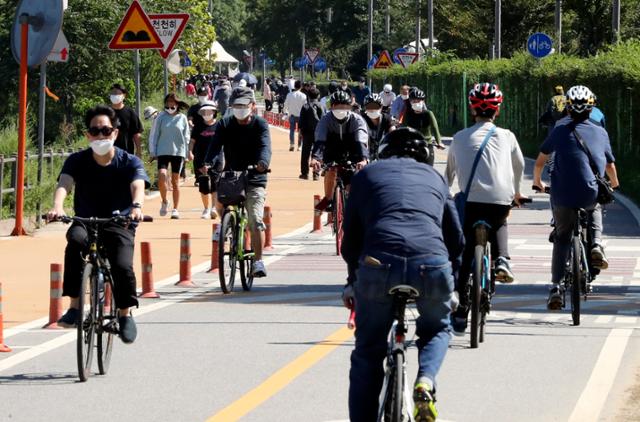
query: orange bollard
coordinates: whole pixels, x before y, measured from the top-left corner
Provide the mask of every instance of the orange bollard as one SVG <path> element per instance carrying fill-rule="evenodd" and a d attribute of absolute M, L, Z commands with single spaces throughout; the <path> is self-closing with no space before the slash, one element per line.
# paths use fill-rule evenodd
<path fill-rule="evenodd" d="M 57 323 L 58 319 L 63 315 L 62 292 L 62 264 L 51 263 L 50 266 L 50 298 L 49 321 L 43 328 L 48 329 L 60 329 Z"/>
<path fill-rule="evenodd" d="M 265 243 L 262 250 L 274 250 L 273 244 L 272 231 L 272 215 L 270 206 L 264 206 L 264 216 L 263 221 L 266 227 L 265 234 Z"/>
<path fill-rule="evenodd" d="M 218 239 L 215 238 L 215 233 L 219 225 L 218 223 L 213 223 L 212 228 L 212 243 L 211 264 L 211 268 L 206 272 L 212 272 L 219 269 L 219 246 Z"/>
<path fill-rule="evenodd" d="M 10 352 L 13 350 L 4 344 L 3 329 L 3 322 L 2 301 L 2 283 L 0 283 L 0 352 Z"/>
<path fill-rule="evenodd" d="M 322 212 L 315 209 L 315 208 L 320 201 L 320 195 L 314 195 L 314 210 L 313 225 L 313 229 L 311 233 L 321 233 L 322 231 L 322 224 L 321 222 Z"/>
<path fill-rule="evenodd" d="M 142 280 L 142 287 L 143 291 L 140 297 L 145 298 L 160 298 L 160 295 L 155 291 L 154 286 L 153 276 L 152 269 L 151 248 L 149 242 L 141 242 L 141 258 Z"/>
<path fill-rule="evenodd" d="M 180 240 L 180 279 L 175 285 L 186 287 L 196 287 L 196 285 L 192 282 L 191 277 L 191 264 L 190 260 L 191 256 L 190 245 L 190 233 L 182 233 Z"/>

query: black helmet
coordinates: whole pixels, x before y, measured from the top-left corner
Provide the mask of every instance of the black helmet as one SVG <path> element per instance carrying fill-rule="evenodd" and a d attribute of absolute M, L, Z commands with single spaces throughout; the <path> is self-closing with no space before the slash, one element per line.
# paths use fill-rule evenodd
<path fill-rule="evenodd" d="M 373 93 L 369 95 L 367 95 L 364 99 L 364 105 L 365 107 L 370 104 L 374 103 L 382 107 L 382 99 L 377 93 Z"/>
<path fill-rule="evenodd" d="M 383 159 L 395 156 L 398 157 L 407 157 L 414 158 L 417 162 L 427 163 L 430 155 L 427 142 L 422 134 L 418 131 L 409 127 L 402 127 L 388 133 L 381 141 L 378 148 L 378 158 Z"/>
<path fill-rule="evenodd" d="M 338 81 L 332 81 L 329 83 L 328 90 L 330 95 L 334 93 L 339 90 L 339 84 L 336 82 Z"/>
<path fill-rule="evenodd" d="M 330 99 L 330 103 L 332 106 L 342 104 L 347 105 L 351 105 L 352 101 L 351 97 L 346 91 L 338 90 L 331 95 Z"/>
<path fill-rule="evenodd" d="M 424 92 L 418 88 L 413 86 L 410 90 L 409 95 L 409 99 L 412 100 L 425 100 L 426 96 Z"/>

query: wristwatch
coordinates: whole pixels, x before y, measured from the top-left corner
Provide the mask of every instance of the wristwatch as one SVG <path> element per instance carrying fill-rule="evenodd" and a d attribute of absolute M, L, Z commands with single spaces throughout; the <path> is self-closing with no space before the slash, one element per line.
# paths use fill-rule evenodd
<path fill-rule="evenodd" d="M 131 207 L 134 208 L 142 209 L 142 205 L 138 202 L 134 202 Z"/>

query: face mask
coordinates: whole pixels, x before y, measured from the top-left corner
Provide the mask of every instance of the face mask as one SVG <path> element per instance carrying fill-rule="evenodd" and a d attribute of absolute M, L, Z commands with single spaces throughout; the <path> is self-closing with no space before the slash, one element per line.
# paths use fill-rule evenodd
<path fill-rule="evenodd" d="M 237 120 L 244 120 L 248 117 L 249 117 L 252 111 L 250 108 L 233 108 L 233 114 Z"/>
<path fill-rule="evenodd" d="M 110 95 L 110 100 L 112 104 L 119 104 L 123 102 L 124 100 L 124 95 Z"/>
<path fill-rule="evenodd" d="M 343 85 L 341 86 L 343 90 L 346 90 L 348 87 L 348 85 Z"/>
<path fill-rule="evenodd" d="M 367 110 L 366 113 L 368 117 L 372 119 L 376 119 L 380 118 L 381 114 L 381 111 L 377 110 Z"/>
<path fill-rule="evenodd" d="M 174 107 L 165 107 L 165 111 L 169 114 L 173 115 L 174 114 L 177 112 L 177 107 L 173 106 Z"/>
<path fill-rule="evenodd" d="M 423 104 L 425 104 L 421 101 L 422 102 L 412 103 L 411 106 L 414 111 L 419 112 L 423 110 Z"/>
<path fill-rule="evenodd" d="M 95 154 L 100 155 L 98 156 L 103 156 L 109 153 L 114 144 L 115 140 L 107 139 L 99 139 L 90 142 L 90 146 Z"/>
<path fill-rule="evenodd" d="M 209 99 L 208 98 L 207 96 L 199 96 L 198 99 L 199 103 L 202 104 Z"/>
<path fill-rule="evenodd" d="M 349 113 L 349 110 L 332 110 L 332 113 L 336 119 L 341 120 L 342 120 L 348 117 Z"/>
<path fill-rule="evenodd" d="M 401 97 L 403 100 L 407 100 L 409 97 L 409 95 L 408 94 L 404 95 L 406 94 L 402 94 Z"/>

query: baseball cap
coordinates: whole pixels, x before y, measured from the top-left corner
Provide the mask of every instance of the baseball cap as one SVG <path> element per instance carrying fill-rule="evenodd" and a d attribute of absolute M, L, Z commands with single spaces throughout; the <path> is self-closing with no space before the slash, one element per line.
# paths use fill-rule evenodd
<path fill-rule="evenodd" d="M 230 100 L 230 105 L 247 105 L 253 103 L 255 103 L 255 99 L 254 95 L 253 90 L 247 87 L 236 87 L 232 92 Z"/>
<path fill-rule="evenodd" d="M 144 110 L 143 115 L 144 113 L 144 119 L 147 120 L 148 120 L 158 113 L 158 110 L 151 106 L 147 106 Z"/>

